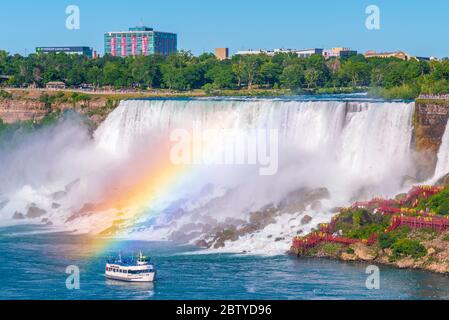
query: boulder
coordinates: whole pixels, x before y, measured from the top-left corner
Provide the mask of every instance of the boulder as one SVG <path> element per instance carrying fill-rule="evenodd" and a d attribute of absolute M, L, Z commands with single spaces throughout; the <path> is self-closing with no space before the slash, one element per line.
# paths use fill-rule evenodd
<path fill-rule="evenodd" d="M 47 213 L 45 210 L 41 209 L 36 206 L 30 206 L 26 215 L 27 218 L 32 219 L 38 218 L 41 217 Z"/>
<path fill-rule="evenodd" d="M 52 205 L 52 209 L 57 209 L 61 207 L 61 205 L 57 203 L 53 203 Z"/>
<path fill-rule="evenodd" d="M 313 219 L 313 218 L 308 215 L 305 215 L 301 220 L 301 225 L 306 225 L 310 223 Z"/>
<path fill-rule="evenodd" d="M 52 226 L 53 224 L 49 219 L 45 218 L 41 220 L 42 223 L 48 226 Z"/>
<path fill-rule="evenodd" d="M 204 240 L 198 240 L 195 244 L 197 247 L 202 248 L 208 248 L 209 246 L 209 244 Z"/>
<path fill-rule="evenodd" d="M 343 252 L 340 257 L 343 261 L 355 261 L 357 260 L 357 256 L 355 254 L 351 254 L 349 253 Z"/>
<path fill-rule="evenodd" d="M 25 219 L 25 215 L 24 214 L 19 212 L 15 212 L 12 218 L 12 219 L 17 220 L 21 220 Z"/>
<path fill-rule="evenodd" d="M 354 251 L 355 255 L 361 260 L 366 261 L 372 261 L 376 259 L 378 254 L 375 248 L 369 247 L 364 244 L 360 243 L 358 243 L 351 246 L 351 247 Z"/>
<path fill-rule="evenodd" d="M 56 201 L 62 200 L 67 194 L 65 191 L 58 191 L 60 192 L 56 192 L 52 194 L 52 199 Z"/>

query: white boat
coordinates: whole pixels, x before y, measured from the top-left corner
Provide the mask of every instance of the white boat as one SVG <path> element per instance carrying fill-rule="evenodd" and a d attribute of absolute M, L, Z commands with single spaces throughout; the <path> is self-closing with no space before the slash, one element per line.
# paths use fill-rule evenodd
<path fill-rule="evenodd" d="M 108 260 L 106 264 L 105 273 L 106 278 L 120 281 L 133 282 L 152 282 L 155 280 L 156 272 L 154 266 L 147 257 L 146 258 L 141 252 L 137 258 L 127 259 L 123 259 L 120 254 L 118 258 Z"/>

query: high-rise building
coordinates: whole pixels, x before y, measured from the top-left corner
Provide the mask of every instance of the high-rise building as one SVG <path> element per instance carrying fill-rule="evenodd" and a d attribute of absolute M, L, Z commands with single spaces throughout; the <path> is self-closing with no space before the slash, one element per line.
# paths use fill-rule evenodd
<path fill-rule="evenodd" d="M 130 28 L 129 31 L 117 32 L 109 32 L 105 33 L 104 40 L 105 54 L 109 54 L 113 56 L 122 56 L 120 57 L 132 56 L 158 54 L 167 56 L 177 51 L 177 34 L 173 33 L 155 31 L 151 28 L 145 27 L 136 27 L 134 28 Z"/>
<path fill-rule="evenodd" d="M 84 46 L 82 47 L 37 47 L 36 49 L 36 53 L 60 53 L 73 54 L 84 55 L 89 57 L 93 57 L 93 48 Z"/>
<path fill-rule="evenodd" d="M 229 49 L 227 48 L 216 48 L 215 51 L 215 55 L 218 60 L 225 60 L 229 59 Z"/>

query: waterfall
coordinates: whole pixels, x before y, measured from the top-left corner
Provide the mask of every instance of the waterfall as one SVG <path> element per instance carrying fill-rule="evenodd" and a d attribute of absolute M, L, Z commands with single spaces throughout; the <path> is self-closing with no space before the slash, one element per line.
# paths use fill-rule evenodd
<path fill-rule="evenodd" d="M 71 137 L 54 133 L 41 139 L 47 150 L 57 149 L 49 161 L 40 158 L 41 178 L 31 181 L 9 172 L 8 176 L 21 177 L 13 183 L 24 187 L 0 190 L 0 215 L 5 216 L 15 212 L 22 218 L 29 211 L 30 203 L 46 212 L 39 219 L 45 218 L 55 224 L 82 232 L 98 232 L 109 228 L 115 221 L 128 219 L 130 210 L 121 204 L 115 207 L 103 199 L 107 194 L 124 195 L 140 177 L 153 177 L 146 173 L 145 166 L 155 166 L 154 176 L 160 176 L 153 160 L 168 152 L 161 140 L 167 141 L 173 131 L 181 128 L 188 130 L 197 125 L 205 131 L 216 130 L 227 130 L 252 137 L 260 130 L 277 132 L 278 142 L 277 151 L 278 165 L 275 175 L 262 176 L 254 164 L 209 166 L 199 164 L 174 176 L 169 189 L 161 185 L 161 195 L 151 195 L 151 203 L 147 203 L 145 209 L 148 213 L 130 221 L 126 228 L 128 236 L 149 240 L 174 240 L 191 242 L 220 227 L 248 222 L 251 214 L 263 211 L 267 206 L 281 204 L 289 195 L 308 190 L 326 189 L 330 196 L 313 206 L 305 207 L 276 218 L 274 222 L 253 234 L 241 237 L 238 241 L 226 244 L 226 249 L 247 250 L 258 252 L 282 252 L 287 249 L 291 238 L 301 228 L 305 233 L 318 223 L 329 220 L 333 208 L 347 205 L 357 199 L 366 199 L 377 196 L 392 196 L 403 189 L 404 176 L 414 176 L 411 152 L 413 104 L 400 102 L 312 101 L 273 99 L 216 99 L 182 100 L 124 100 L 95 131 L 93 141 L 73 144 Z M 10 152 L 4 167 L 13 170 L 17 161 L 15 152 Z M 21 170 L 34 169 L 36 165 L 31 158 L 21 162 Z M 212 138 L 212 148 L 227 150 L 228 146 Z M 313 218 L 311 223 L 304 227 L 300 222 L 305 213 Z M 273 241 L 273 237 L 281 236 L 283 240 Z M 66 125 L 60 124 L 59 130 L 63 132 Z M 29 143 L 18 148 L 27 150 Z M 32 153 L 22 151 L 17 155 Z"/>
<path fill-rule="evenodd" d="M 254 101 L 230 100 L 194 100 L 176 101 L 170 100 L 152 101 L 136 100 L 124 101 L 106 120 L 95 133 L 95 138 L 99 146 L 119 156 L 127 152 L 134 141 L 151 131 L 159 131 L 188 126 L 197 121 L 201 122 L 202 129 L 225 128 L 249 132 L 255 128 L 276 129 L 280 134 L 280 142 L 286 151 L 293 154 L 326 157 L 326 164 L 338 164 L 339 168 L 351 175 L 360 175 L 378 180 L 393 171 L 399 176 L 409 173 L 412 128 L 411 124 L 413 105 L 406 103 L 382 103 L 331 101 L 279 101 L 266 99 Z"/>
<path fill-rule="evenodd" d="M 346 205 L 355 199 L 394 195 L 402 189 L 405 175 L 414 176 L 411 156 L 412 118 L 414 105 L 409 103 L 350 102 L 344 101 L 288 101 L 268 99 L 254 100 L 199 100 L 125 101 L 108 117 L 94 135 L 99 148 L 105 149 L 119 157 L 132 150 L 133 141 L 138 141 L 143 137 L 154 138 L 154 132 L 164 132 L 183 127 L 189 127 L 194 122 L 200 122 L 203 129 L 222 128 L 236 130 L 250 134 L 255 128 L 276 129 L 279 133 L 279 171 L 275 176 L 262 178 L 249 171 L 234 167 L 220 167 L 221 174 L 199 167 L 196 189 L 201 190 L 201 186 L 214 185 L 219 194 L 179 195 L 179 199 L 190 198 L 195 200 L 177 204 L 182 214 L 171 217 L 162 213 L 161 218 L 148 222 L 142 221 L 138 233 L 141 238 L 160 239 L 190 240 L 209 229 L 198 221 L 211 219 L 224 226 L 229 219 L 248 219 L 248 212 L 254 212 L 268 204 L 281 202 L 289 193 L 302 188 L 326 188 L 331 193 L 331 199 L 322 202 L 322 211 L 329 210 L 333 207 Z M 295 215 L 280 219 L 262 231 L 229 244 L 227 249 L 244 250 L 281 252 L 288 246 L 290 238 L 300 227 L 291 223 Z M 315 224 L 329 220 L 329 215 L 322 212 L 309 212 Z M 288 235 L 285 240 L 275 243 L 268 239 L 274 234 Z M 173 209 L 169 206 L 165 210 L 170 213 Z M 184 188 L 190 190 L 195 189 L 190 186 Z M 235 193 L 228 192 L 237 189 Z"/>
<path fill-rule="evenodd" d="M 433 180 L 437 180 L 441 178 L 445 175 L 449 173 L 449 125 L 446 125 L 445 133 L 444 134 L 442 138 L 442 142 L 438 153 L 438 158 L 435 172 Z"/>

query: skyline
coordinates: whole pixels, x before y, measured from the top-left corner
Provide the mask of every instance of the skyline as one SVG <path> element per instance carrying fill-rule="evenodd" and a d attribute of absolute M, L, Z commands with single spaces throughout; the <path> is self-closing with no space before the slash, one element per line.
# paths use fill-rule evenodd
<path fill-rule="evenodd" d="M 35 52 L 35 48 L 41 46 L 90 46 L 103 55 L 103 36 L 105 32 L 126 30 L 130 27 L 143 24 L 160 31 L 174 32 L 178 34 L 179 50 L 191 51 L 195 54 L 212 51 L 217 47 L 229 47 L 231 55 L 240 50 L 286 48 L 327 48 L 345 46 L 363 53 L 368 50 L 385 51 L 403 50 L 413 55 L 443 57 L 449 56 L 449 44 L 441 41 L 449 27 L 449 21 L 444 19 L 444 15 L 449 9 L 449 4 L 436 0 L 428 0 L 425 5 L 410 5 L 408 1 L 400 0 L 393 2 L 385 0 L 349 0 L 339 4 L 326 0 L 316 3 L 310 3 L 305 1 L 279 0 L 274 8 L 269 1 L 246 0 L 243 4 L 233 0 L 228 1 L 226 7 L 218 2 L 190 1 L 174 0 L 163 2 L 136 0 L 127 5 L 100 0 L 93 3 L 86 0 L 62 1 L 58 4 L 48 3 L 37 5 L 29 0 L 25 0 L 19 3 L 5 3 L 0 14 L 0 25 L 3 30 L 10 30 L 0 34 L 0 48 L 12 53 L 27 54 Z M 78 5 L 81 11 L 81 30 L 69 30 L 65 28 L 66 15 L 65 10 L 68 5 Z M 365 10 L 367 6 L 374 4 L 380 8 L 381 22 L 381 30 L 368 30 L 365 26 L 366 15 Z"/>

